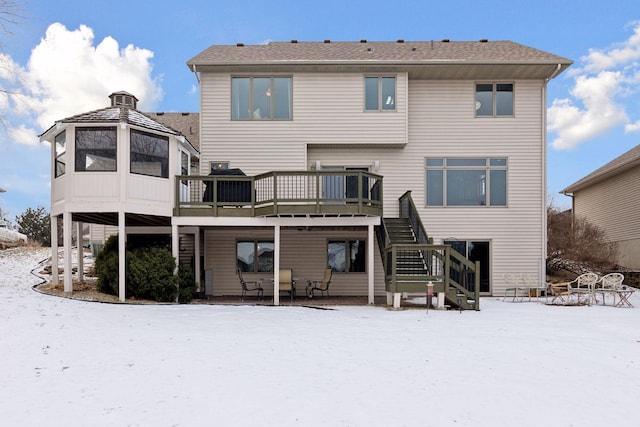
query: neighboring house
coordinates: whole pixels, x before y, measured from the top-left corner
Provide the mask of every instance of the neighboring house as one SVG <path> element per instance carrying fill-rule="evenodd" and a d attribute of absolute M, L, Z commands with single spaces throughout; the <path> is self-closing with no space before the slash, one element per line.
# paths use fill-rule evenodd
<path fill-rule="evenodd" d="M 241 291 L 235 268 L 242 268 L 246 280 L 264 279 L 266 290 L 279 305 L 279 269 L 289 267 L 300 281 L 321 278 L 324 267 L 332 267 L 331 295 L 365 295 L 370 303 L 383 294 L 397 307 L 402 292 L 425 292 L 428 281 L 454 306 L 477 308 L 478 295 L 502 295 L 506 287 L 502 274 L 512 272 L 534 274 L 542 280 L 546 247 L 545 165 L 546 161 L 546 83 L 571 65 L 571 60 L 508 41 L 451 42 L 447 40 L 423 42 L 294 42 L 210 47 L 186 63 L 200 82 L 199 173 L 170 179 L 173 190 L 164 194 L 163 209 L 152 209 L 155 221 L 171 227 L 175 257 L 184 248 L 178 236 L 192 235 L 197 278 L 206 270 L 205 289 L 211 295 L 238 295 Z M 100 182 L 114 189 L 121 201 L 118 211 L 120 233 L 145 231 L 122 221 L 144 207 L 143 194 L 150 194 L 138 176 L 128 173 L 128 150 L 123 150 L 120 171 L 102 171 Z M 64 198 L 54 181 L 52 193 L 52 216 L 68 211 L 80 220 L 91 220 L 70 197 Z M 73 180 L 94 174 L 75 168 Z M 58 131 L 51 129 L 42 137 L 52 141 Z M 165 131 L 171 141 L 181 139 Z M 64 120 L 70 128 L 75 118 Z M 75 154 L 67 152 L 70 164 Z M 53 209 L 59 199 L 61 208 Z"/>
<path fill-rule="evenodd" d="M 581 217 L 604 230 L 607 240 L 617 244 L 619 253 L 617 263 L 623 267 L 640 270 L 640 144 L 605 165 L 564 189 L 560 192 L 572 198 L 572 212 L 575 217 Z"/>

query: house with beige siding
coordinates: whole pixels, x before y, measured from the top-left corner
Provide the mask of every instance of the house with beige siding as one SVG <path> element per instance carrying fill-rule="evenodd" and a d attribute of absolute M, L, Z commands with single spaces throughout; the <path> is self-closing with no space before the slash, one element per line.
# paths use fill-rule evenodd
<path fill-rule="evenodd" d="M 576 217 L 582 217 L 591 223 L 599 227 L 605 232 L 607 240 L 616 243 L 618 247 L 618 264 L 624 267 L 634 269 L 640 269 L 640 144 L 615 159 L 562 190 L 561 193 L 572 197 L 572 214 Z"/>
<path fill-rule="evenodd" d="M 152 209 L 162 224 L 128 224 L 128 199 L 137 211 L 142 209 L 139 177 L 130 173 L 126 154 L 119 169 L 103 176 L 112 192 L 103 196 L 119 197 L 118 233 L 143 232 L 145 227 L 169 226 L 176 260 L 186 245 L 194 255 L 196 275 L 209 296 L 240 295 L 238 268 L 246 280 L 260 280 L 274 304 L 280 304 L 280 273 L 292 269 L 299 298 L 303 298 L 307 281 L 320 279 L 325 268 L 332 268 L 331 296 L 365 296 L 370 304 L 379 296 L 396 307 L 405 293 L 425 293 L 431 284 L 439 302 L 455 307 L 479 309 L 479 295 L 502 295 L 507 287 L 502 275 L 515 272 L 533 274 L 543 281 L 546 244 L 546 116 L 546 90 L 548 82 L 572 64 L 568 59 L 509 41 L 343 42 L 299 42 L 295 40 L 258 45 L 213 45 L 186 62 L 200 84 L 198 153 L 189 153 L 197 166 L 169 176 L 174 190 L 163 194 L 172 211 Z M 64 194 L 52 191 L 66 208 L 76 196 L 70 183 Z M 184 134 L 167 132 L 170 141 L 191 141 Z M 169 164 L 178 172 L 177 150 L 169 151 Z M 82 216 L 75 205 L 71 211 L 74 220 L 95 220 Z M 44 138 L 54 139 L 56 132 L 50 129 Z M 74 176 L 92 175 L 80 169 Z M 65 160 L 73 164 L 73 152 Z M 51 215 L 70 211 L 62 208 Z"/>

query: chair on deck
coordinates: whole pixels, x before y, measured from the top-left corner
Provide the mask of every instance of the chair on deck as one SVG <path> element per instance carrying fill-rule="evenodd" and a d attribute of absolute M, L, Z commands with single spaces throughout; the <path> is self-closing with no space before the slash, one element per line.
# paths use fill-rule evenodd
<path fill-rule="evenodd" d="M 321 291 L 321 295 L 324 297 L 326 292 L 326 296 L 329 297 L 329 286 L 331 282 L 332 276 L 332 268 L 325 268 L 323 279 L 314 281 L 310 280 L 306 283 L 308 283 L 306 290 L 307 297 L 313 299 L 315 290 Z"/>
<path fill-rule="evenodd" d="M 293 280 L 293 276 L 292 269 L 280 269 L 279 274 L 279 291 L 284 291 L 289 292 L 292 303 L 295 298 L 295 281 Z"/>
<path fill-rule="evenodd" d="M 237 267 L 237 272 L 242 288 L 242 292 L 241 301 L 244 301 L 244 298 L 247 292 L 257 291 L 257 299 L 259 300 L 263 299 L 263 289 L 261 285 L 261 281 L 250 281 L 248 282 L 244 280 L 241 269 Z"/>

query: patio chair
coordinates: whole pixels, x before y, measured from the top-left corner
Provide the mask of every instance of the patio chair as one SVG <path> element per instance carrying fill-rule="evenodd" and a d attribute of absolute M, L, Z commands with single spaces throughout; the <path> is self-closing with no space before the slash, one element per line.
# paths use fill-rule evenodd
<path fill-rule="evenodd" d="M 263 292 L 264 290 L 261 285 L 261 281 L 250 281 L 248 282 L 244 280 L 241 269 L 237 267 L 237 273 L 241 284 L 242 290 L 241 301 L 244 301 L 247 292 L 257 291 L 257 299 L 259 300 L 263 299 Z"/>
<path fill-rule="evenodd" d="M 329 287 L 331 282 L 332 276 L 332 268 L 325 268 L 323 279 L 314 281 L 310 280 L 307 283 L 306 291 L 307 297 L 313 299 L 315 290 L 320 291 L 322 296 L 324 297 L 326 292 L 326 296 L 329 297 Z"/>
<path fill-rule="evenodd" d="M 293 280 L 293 276 L 292 269 L 280 269 L 279 274 L 279 291 L 282 292 L 282 291 L 289 292 L 292 303 L 295 298 L 295 280 Z"/>
<path fill-rule="evenodd" d="M 613 295 L 613 303 L 614 307 L 616 304 L 615 300 L 619 290 L 622 286 L 624 279 L 624 275 L 620 273 L 609 273 L 602 277 L 600 281 L 600 287 L 595 288 L 595 292 L 602 294 L 603 301 L 603 305 L 606 305 L 606 295 Z"/>
<path fill-rule="evenodd" d="M 571 305 L 571 287 L 568 281 L 563 283 L 553 283 L 549 284 L 548 290 L 551 297 L 552 298 L 550 304 L 557 305 Z"/>
<path fill-rule="evenodd" d="M 538 276 L 533 274 L 523 274 L 523 280 L 527 288 L 530 302 L 532 297 L 535 297 L 538 302 L 544 293 L 545 300 L 548 300 L 547 290 L 548 286 L 546 282 L 542 282 L 538 280 Z"/>
<path fill-rule="evenodd" d="M 512 273 L 505 273 L 503 277 L 507 285 L 503 298 L 503 302 L 509 294 L 513 294 L 513 297 L 512 301 L 523 300 L 526 292 L 528 294 L 528 288 L 525 284 L 522 274 Z"/>
<path fill-rule="evenodd" d="M 581 302 L 581 296 L 586 296 L 584 302 L 588 304 L 595 301 L 595 288 L 596 284 L 600 279 L 598 275 L 592 272 L 588 272 L 581 275 L 569 283 L 570 288 L 570 292 L 577 295 L 579 305 Z"/>

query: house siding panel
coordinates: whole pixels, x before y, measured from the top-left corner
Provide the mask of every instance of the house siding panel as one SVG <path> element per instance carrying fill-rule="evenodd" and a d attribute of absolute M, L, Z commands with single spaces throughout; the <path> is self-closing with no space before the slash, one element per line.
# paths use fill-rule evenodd
<path fill-rule="evenodd" d="M 574 207 L 576 216 L 585 218 L 590 222 L 604 230 L 609 241 L 619 242 L 619 253 L 620 257 L 618 261 L 623 266 L 631 268 L 640 268 L 640 253 L 634 250 L 640 246 L 640 203 L 637 196 L 640 192 L 640 169 L 635 167 L 589 187 L 574 193 Z"/>
<path fill-rule="evenodd" d="M 354 239 L 366 240 L 367 229 L 348 230 L 342 229 L 303 229 L 299 231 L 295 228 L 281 228 L 281 253 L 280 268 L 293 268 L 294 277 L 301 277 L 305 280 L 297 284 L 298 298 L 305 298 L 306 280 L 321 280 L 327 262 L 327 240 Z M 240 295 L 241 290 L 239 280 L 236 274 L 236 242 L 240 240 L 264 239 L 273 242 L 275 231 L 271 228 L 260 228 L 218 227 L 205 231 L 205 269 L 212 270 L 213 284 L 213 295 Z M 331 295 L 340 296 L 367 295 L 367 273 L 334 273 L 330 290 Z M 273 295 L 272 273 L 244 273 L 245 280 L 264 280 L 265 295 Z M 378 276 L 376 294 L 380 295 L 384 293 L 384 283 L 381 263 L 376 243 L 372 242 L 376 247 L 376 254 L 374 258 L 374 273 Z M 282 293 L 281 298 L 287 294 Z"/>
<path fill-rule="evenodd" d="M 231 74 L 202 74 L 201 148 L 202 152 L 201 173 L 209 173 L 209 161 L 229 161 L 231 167 L 239 167 L 246 173 L 251 175 L 271 170 L 298 170 L 307 168 L 305 151 L 308 144 L 406 144 L 406 74 L 397 74 L 397 112 L 364 112 L 363 74 L 297 74 L 293 76 L 293 119 L 284 121 L 231 121 L 230 103 L 231 95 Z"/>
<path fill-rule="evenodd" d="M 393 217 L 399 214 L 398 197 L 410 190 L 428 233 L 438 241 L 453 238 L 461 240 L 482 240 L 491 242 L 492 264 L 492 294 L 502 295 L 506 286 L 502 277 L 503 273 L 518 272 L 538 275 L 544 255 L 544 218 L 545 194 L 543 190 L 544 175 L 542 133 L 542 82 L 516 82 L 515 118 L 474 118 L 474 81 L 411 81 L 409 83 L 409 142 L 404 149 L 355 149 L 345 150 L 315 149 L 309 150 L 309 163 L 320 160 L 323 165 L 345 165 L 349 166 L 372 165 L 378 159 L 381 165 L 378 173 L 384 176 L 384 217 Z M 461 207 L 425 208 L 425 157 L 507 157 L 509 162 L 508 183 L 508 207 Z"/>

